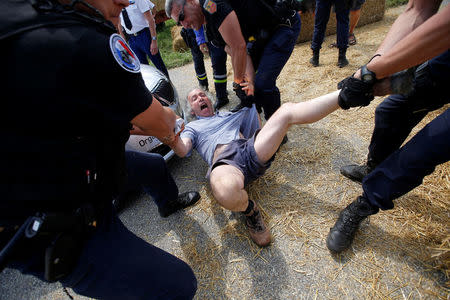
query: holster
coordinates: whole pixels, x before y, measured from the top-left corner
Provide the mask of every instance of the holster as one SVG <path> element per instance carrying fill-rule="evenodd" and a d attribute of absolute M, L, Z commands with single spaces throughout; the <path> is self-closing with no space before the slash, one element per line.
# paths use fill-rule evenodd
<path fill-rule="evenodd" d="M 25 248 L 27 239 L 36 241 L 40 239 L 51 240 L 46 248 L 44 260 L 45 264 L 44 277 L 49 282 L 53 282 L 67 275 L 71 272 L 77 261 L 85 242 L 96 226 L 97 215 L 91 203 L 81 206 L 75 213 L 39 213 L 25 221 L 6 245 L 0 252 L 0 273 L 17 251 L 23 252 L 25 249 L 18 249 L 20 245 Z M 29 249 L 30 252 L 35 249 Z"/>
<path fill-rule="evenodd" d="M 84 237 L 82 234 L 64 233 L 60 233 L 56 237 L 48 247 L 45 252 L 45 274 L 44 272 L 45 279 L 49 282 L 53 282 L 67 275 L 71 272 L 77 261 L 84 245 Z"/>

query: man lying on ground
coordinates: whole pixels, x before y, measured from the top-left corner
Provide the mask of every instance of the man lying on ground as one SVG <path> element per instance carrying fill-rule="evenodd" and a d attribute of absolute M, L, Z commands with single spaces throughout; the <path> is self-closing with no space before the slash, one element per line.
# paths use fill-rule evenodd
<path fill-rule="evenodd" d="M 285 103 L 273 114 L 262 129 L 260 129 L 260 121 L 255 106 L 235 112 L 214 112 L 211 101 L 202 89 L 193 89 L 187 97 L 193 113 L 198 119 L 187 124 L 184 130 L 174 143 L 170 145 L 178 156 L 183 157 L 189 154 L 194 147 L 209 165 L 208 176 L 214 197 L 220 205 L 229 210 L 242 213 L 245 217 L 251 239 L 259 246 L 268 246 L 271 241 L 271 235 L 262 218 L 259 210 L 254 200 L 250 200 L 244 188 L 248 184 L 262 175 L 272 162 L 283 138 L 291 125 L 312 123 L 323 118 L 338 108 L 338 91 L 322 96 L 306 102 L 294 103 Z"/>

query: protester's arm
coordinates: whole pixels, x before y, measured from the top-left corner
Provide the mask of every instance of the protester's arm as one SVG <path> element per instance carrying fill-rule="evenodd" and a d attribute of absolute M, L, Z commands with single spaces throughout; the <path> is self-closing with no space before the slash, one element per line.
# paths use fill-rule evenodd
<path fill-rule="evenodd" d="M 149 10 L 143 13 L 143 14 L 147 21 L 149 25 L 149 28 L 152 39 L 151 42 L 150 47 L 150 51 L 152 55 L 154 55 L 158 53 L 158 49 L 157 40 L 152 38 L 154 37 L 156 38 L 157 36 L 156 30 L 156 26 L 154 18 L 152 13 L 151 10 Z"/>
<path fill-rule="evenodd" d="M 177 136 L 171 148 L 172 148 L 176 155 L 180 157 L 185 157 L 192 149 L 192 140 L 189 138 L 182 138 L 178 136 Z"/>
<path fill-rule="evenodd" d="M 388 41 L 384 42 L 380 48 L 382 56 L 377 57 L 367 64 L 368 69 L 374 72 L 377 78 L 381 79 L 400 71 L 422 63 L 436 56 L 450 48 L 450 4 L 446 7 L 417 27 L 394 45 Z M 430 1 L 428 6 L 430 7 L 429 11 L 436 11 L 435 1 Z M 410 23 L 415 23 L 420 22 L 421 18 L 415 17 L 411 17 Z M 399 28 L 405 28 L 400 25 L 407 22 L 406 19 L 394 25 Z M 392 37 L 398 30 L 394 28 L 389 33 Z M 416 1 L 409 2 L 428 2 L 428 0 Z"/>
<path fill-rule="evenodd" d="M 163 107 L 160 102 L 153 98 L 151 105 L 144 111 L 131 120 L 131 124 L 135 126 L 144 135 L 154 136 L 162 142 L 167 145 L 171 147 L 176 142 L 176 138 L 174 130 L 177 117 L 171 109 L 167 107 Z"/>
<path fill-rule="evenodd" d="M 228 45 L 229 53 L 231 55 L 234 74 L 234 80 L 237 84 L 244 80 L 244 75 L 246 70 L 247 62 L 247 56 L 246 45 L 236 13 L 232 10 L 225 18 L 219 27 L 219 31 L 226 44 Z"/>

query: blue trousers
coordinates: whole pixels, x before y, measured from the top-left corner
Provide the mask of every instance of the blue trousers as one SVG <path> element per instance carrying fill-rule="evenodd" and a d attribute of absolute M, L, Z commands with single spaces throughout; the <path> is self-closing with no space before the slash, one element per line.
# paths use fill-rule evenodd
<path fill-rule="evenodd" d="M 326 27 L 329 20 L 331 8 L 333 4 L 335 5 L 337 25 L 337 44 L 338 48 L 348 48 L 349 20 L 349 9 L 345 3 L 347 1 L 335 0 L 316 0 L 316 4 L 314 24 L 314 29 L 311 47 L 312 50 L 320 50 L 325 36 Z"/>
<path fill-rule="evenodd" d="M 126 194 L 132 192 L 143 190 L 152 197 L 158 207 L 164 207 L 168 201 L 176 201 L 178 196 L 178 188 L 168 169 L 166 164 L 162 156 L 158 154 L 141 152 L 126 150 L 125 154 L 128 179 L 127 185 L 123 193 Z"/>
<path fill-rule="evenodd" d="M 390 209 L 394 207 L 393 200 L 405 194 L 421 184 L 424 177 L 432 173 L 437 165 L 444 163 L 450 159 L 450 109 L 448 109 L 433 120 L 414 136 L 404 146 L 390 154 L 386 159 L 364 178 L 362 183 L 365 197 L 369 200 L 371 204 L 385 210 Z"/>
<path fill-rule="evenodd" d="M 147 55 L 156 68 L 162 72 L 169 78 L 169 74 L 160 54 L 159 52 L 153 56 L 150 51 L 151 39 L 150 31 L 144 28 L 137 36 L 133 35 L 129 35 L 128 43 L 139 59 L 140 63 L 148 65 Z"/>
<path fill-rule="evenodd" d="M 61 280 L 63 286 L 70 287 L 78 294 L 98 299 L 192 299 L 195 295 L 197 283 L 191 268 L 184 262 L 172 255 L 144 241 L 126 228 L 111 208 L 95 233 L 87 242 L 82 252 L 77 265 L 72 273 Z"/>
<path fill-rule="evenodd" d="M 227 72 L 226 67 L 227 55 L 225 51 L 221 48 L 213 46 L 210 42 L 207 42 L 213 70 L 213 74 L 216 93 L 216 96 L 218 99 L 227 97 Z M 195 72 L 200 85 L 208 86 L 208 83 L 206 71 L 204 63 L 204 55 L 200 49 L 197 43 L 195 33 L 191 28 L 186 30 L 188 41 L 185 42 L 190 46 L 191 53 L 193 57 Z"/>
<path fill-rule="evenodd" d="M 447 83 L 446 79 L 450 74 L 450 51 L 447 51 L 423 64 L 419 67 L 414 80 L 414 90 L 407 95 L 391 95 L 378 105 L 375 112 L 375 125 L 371 140 L 369 147 L 368 162 L 374 165 L 378 165 L 401 146 L 412 130 L 428 113 L 437 109 L 448 103 L 450 98 L 447 91 Z"/>
<path fill-rule="evenodd" d="M 385 99 L 377 108 L 375 114 L 375 126 L 369 147 L 368 162 L 378 166 L 363 179 L 363 188 L 365 197 L 374 205 L 382 209 L 389 209 L 394 207 L 393 200 L 401 196 L 421 184 L 424 177 L 432 173 L 437 165 L 450 160 L 450 108 L 432 121 L 402 147 L 401 146 L 412 130 L 428 113 L 441 107 L 450 101 L 450 97 L 447 91 L 447 79 L 450 72 L 450 51 L 446 51 L 420 67 L 416 75 L 414 83 L 414 89 L 409 95 L 392 95 Z"/>
<path fill-rule="evenodd" d="M 292 26 L 279 26 L 265 46 L 260 59 L 259 64 L 255 67 L 256 71 L 255 78 L 255 97 L 258 106 L 263 108 L 266 120 L 280 107 L 281 103 L 279 90 L 276 85 L 276 81 L 284 66 L 291 55 L 299 34 L 301 26 L 300 16 L 296 14 L 292 23 Z"/>

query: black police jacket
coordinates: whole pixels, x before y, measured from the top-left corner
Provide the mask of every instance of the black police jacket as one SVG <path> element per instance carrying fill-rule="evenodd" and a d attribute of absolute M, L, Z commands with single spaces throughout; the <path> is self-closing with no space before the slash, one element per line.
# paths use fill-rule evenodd
<path fill-rule="evenodd" d="M 41 211 L 72 211 L 85 201 L 111 201 L 124 177 L 124 145 L 128 137 L 130 122 L 134 117 L 148 108 L 152 100 L 151 94 L 147 89 L 139 72 L 139 62 L 120 37 L 114 33 L 114 27 L 105 20 L 92 18 L 75 13 L 61 13 L 54 10 L 35 10 L 26 5 L 26 13 L 19 14 L 27 17 L 25 30 L 21 30 L 20 20 L 6 18 L 0 25 L 0 41 L 4 70 L 0 139 L 2 143 L 0 155 L 1 176 L 0 185 L 0 223 L 13 220 L 19 223 L 29 216 Z M 6 0 L 8 13 L 15 14 L 14 2 L 23 5 L 26 1 Z M 11 28 L 15 28 L 13 33 L 9 34 Z M 46 24 L 45 19 L 53 20 Z"/>

